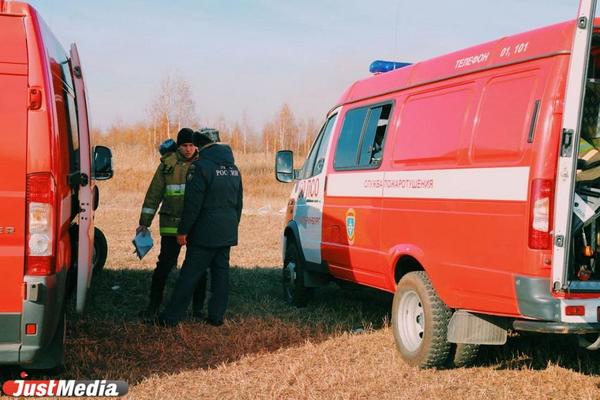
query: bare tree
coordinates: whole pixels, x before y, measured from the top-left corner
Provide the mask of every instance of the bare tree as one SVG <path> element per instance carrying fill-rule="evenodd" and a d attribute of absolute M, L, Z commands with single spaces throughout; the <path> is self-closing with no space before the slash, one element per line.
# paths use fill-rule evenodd
<path fill-rule="evenodd" d="M 263 148 L 266 156 L 267 155 L 272 152 L 274 152 L 277 144 L 276 128 L 274 122 L 267 122 L 264 126 L 262 132 L 262 136 Z"/>
<path fill-rule="evenodd" d="M 242 150 L 243 154 L 246 154 L 248 149 L 248 135 L 252 128 L 247 114 L 244 112 L 243 114 L 241 126 L 242 134 Z"/>
<path fill-rule="evenodd" d="M 307 155 L 315 139 L 318 132 L 319 126 L 317 122 L 316 122 L 314 118 L 310 118 L 304 122 L 304 126 L 303 143 L 300 151 Z"/>
<path fill-rule="evenodd" d="M 193 98 L 192 90 L 189 84 L 181 77 L 176 77 L 174 84 L 175 90 L 173 101 L 173 112 L 177 125 L 177 130 L 181 129 L 184 126 L 189 126 L 196 125 L 197 121 L 196 108 L 195 102 Z"/>
<path fill-rule="evenodd" d="M 230 129 L 228 124 L 224 116 L 223 115 L 219 115 L 217 119 L 211 126 L 219 131 L 219 135 L 222 142 L 230 142 L 231 139 L 230 134 Z"/>
<path fill-rule="evenodd" d="M 154 146 L 163 140 L 174 137 L 172 131 L 176 132 L 184 126 L 189 126 L 195 124 L 197 119 L 195 104 L 191 88 L 185 79 L 178 74 L 168 74 L 162 80 L 157 95 L 151 102 L 148 109 L 152 127 L 151 132 L 151 141 Z"/>
<path fill-rule="evenodd" d="M 280 149 L 289 148 L 293 148 L 294 139 L 298 134 L 298 126 L 295 120 L 294 114 L 287 103 L 284 103 L 275 120 L 279 138 L 278 142 L 278 146 Z"/>
<path fill-rule="evenodd" d="M 263 142 L 265 153 L 273 152 L 277 150 L 286 149 L 293 149 L 299 130 L 298 124 L 296 123 L 294 115 L 290 108 L 287 104 L 284 104 L 272 121 L 267 122 L 263 127 L 262 132 Z"/>
<path fill-rule="evenodd" d="M 233 127 L 231 132 L 231 136 L 230 143 L 232 147 L 232 148 L 237 149 L 241 148 L 243 139 L 242 138 L 242 130 L 238 122 L 236 122 Z"/>

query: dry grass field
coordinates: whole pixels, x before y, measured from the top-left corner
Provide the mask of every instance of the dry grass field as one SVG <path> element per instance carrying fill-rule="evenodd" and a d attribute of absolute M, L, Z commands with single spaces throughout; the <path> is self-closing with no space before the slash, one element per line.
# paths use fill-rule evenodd
<path fill-rule="evenodd" d="M 568 337 L 512 334 L 506 346 L 484 348 L 474 367 L 449 370 L 416 370 L 403 363 L 398 356 L 388 324 L 391 296 L 368 289 L 342 290 L 333 285 L 318 291 L 314 301 L 304 309 L 289 308 L 281 299 L 280 268 L 281 259 L 279 238 L 283 221 L 279 210 L 284 207 L 290 186 L 276 183 L 272 173 L 273 158 L 260 155 L 237 157 L 244 179 L 246 199 L 239 246 L 232 253 L 231 296 L 226 325 L 217 328 L 189 320 L 173 330 L 143 324 L 136 315 L 145 306 L 151 273 L 157 254 L 156 248 L 141 262 L 133 255 L 131 243 L 145 189 L 157 163 L 157 156 L 135 149 L 116 148 L 115 153 L 116 177 L 101 184 L 101 206 L 96 218 L 97 225 L 107 234 L 110 250 L 106 268 L 94 281 L 85 316 L 68 315 L 67 366 L 61 377 L 83 379 L 120 379 L 130 382 L 130 399 L 383 399 L 544 399 L 555 398 L 600 399 L 600 359 L 598 354 L 578 349 Z M 1 374 L 5 378 L 17 372 L 8 370 Z M 169 288 L 174 284 L 174 273 Z"/>

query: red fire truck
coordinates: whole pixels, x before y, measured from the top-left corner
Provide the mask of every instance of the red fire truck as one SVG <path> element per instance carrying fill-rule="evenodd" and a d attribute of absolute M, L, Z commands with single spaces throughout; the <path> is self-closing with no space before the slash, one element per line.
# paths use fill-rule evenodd
<path fill-rule="evenodd" d="M 392 328 L 401 355 L 411 366 L 432 367 L 464 364 L 476 354 L 479 345 L 504 345 L 509 330 L 579 335 L 580 345 L 593 349 L 600 347 L 600 254 L 598 218 L 600 183 L 597 179 L 579 180 L 578 172 L 599 167 L 583 160 L 582 142 L 597 152 L 595 144 L 600 136 L 600 20 L 594 20 L 595 1 L 582 0 L 577 19 L 503 38 L 412 65 L 396 63 L 373 63 L 375 75 L 351 85 L 330 112 L 301 170 L 293 170 L 293 155 L 288 151 L 278 152 L 276 163 L 277 180 L 295 183 L 288 206 L 283 241 L 283 280 L 286 299 L 303 306 L 314 288 L 333 280 L 353 282 L 394 293 Z"/>
<path fill-rule="evenodd" d="M 53 368 L 63 363 L 65 328 L 65 297 L 70 286 L 77 289 L 77 310 L 82 312 L 93 267 L 101 268 L 106 256 L 106 242 L 101 232 L 94 228 L 93 213 L 98 204 L 98 190 L 93 181 L 112 177 L 111 151 L 99 145 L 91 149 L 87 115 L 87 103 L 82 70 L 76 46 L 72 45 L 69 54 L 65 51 L 35 9 L 26 3 L 0 0 L 0 171 L 0 328 L 0 364 L 17 364 L 27 368 Z"/>

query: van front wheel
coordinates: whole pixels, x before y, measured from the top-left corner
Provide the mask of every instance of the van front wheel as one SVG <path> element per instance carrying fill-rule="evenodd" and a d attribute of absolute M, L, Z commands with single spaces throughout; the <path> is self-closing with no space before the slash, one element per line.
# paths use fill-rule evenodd
<path fill-rule="evenodd" d="M 424 271 L 414 271 L 406 274 L 399 282 L 394 296 L 392 312 L 392 328 L 397 346 L 404 361 L 410 365 L 422 368 L 436 368 L 445 366 L 451 350 L 451 346 L 447 339 L 447 328 L 451 315 L 451 311 L 438 297 L 432 285 Z"/>
<path fill-rule="evenodd" d="M 304 265 L 297 247 L 295 243 L 290 243 L 286 249 L 282 278 L 284 300 L 289 304 L 299 307 L 303 307 L 307 305 L 308 301 L 312 294 L 312 288 L 307 288 L 304 283 Z"/>
<path fill-rule="evenodd" d="M 108 247 L 107 240 L 103 232 L 95 226 L 94 231 L 94 235 L 93 254 L 92 258 L 93 272 L 97 273 L 101 272 L 106 262 L 108 253 Z"/>

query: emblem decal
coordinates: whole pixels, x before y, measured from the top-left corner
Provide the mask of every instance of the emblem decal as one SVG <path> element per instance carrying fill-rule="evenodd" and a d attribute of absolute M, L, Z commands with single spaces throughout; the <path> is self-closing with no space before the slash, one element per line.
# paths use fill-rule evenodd
<path fill-rule="evenodd" d="M 354 209 L 351 208 L 347 210 L 345 222 L 346 222 L 346 231 L 349 245 L 353 245 L 355 240 L 356 224 L 356 217 Z"/>

